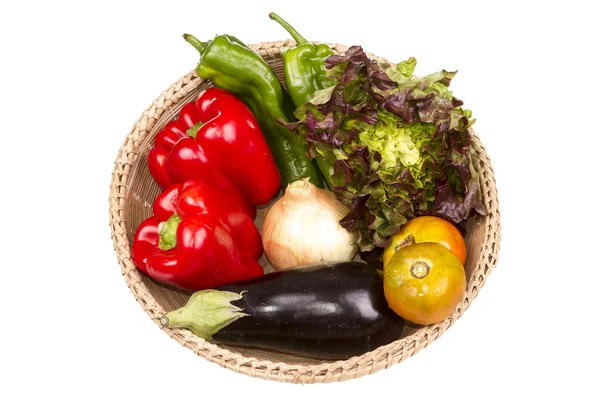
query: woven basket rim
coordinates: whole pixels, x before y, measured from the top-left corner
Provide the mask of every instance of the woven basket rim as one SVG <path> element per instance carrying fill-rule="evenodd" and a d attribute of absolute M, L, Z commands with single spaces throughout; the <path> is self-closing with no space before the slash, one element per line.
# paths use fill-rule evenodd
<path fill-rule="evenodd" d="M 192 70 L 170 86 L 142 114 L 125 139 L 115 160 L 110 187 L 109 206 L 109 220 L 114 249 L 124 277 L 129 288 L 144 310 L 165 333 L 199 355 L 226 368 L 255 377 L 285 382 L 310 383 L 341 381 L 371 374 L 401 362 L 426 347 L 439 337 L 456 322 L 476 297 L 487 278 L 497 263 L 500 241 L 500 216 L 496 186 L 491 162 L 478 136 L 471 130 L 473 136 L 472 153 L 478 160 L 484 199 L 489 212 L 481 221 L 486 229 L 482 250 L 464 296 L 457 308 L 447 319 L 439 323 L 424 327 L 411 335 L 348 360 L 328 361 L 313 365 L 304 365 L 266 360 L 248 357 L 200 338 L 186 330 L 162 328 L 159 321 L 161 316 L 160 307 L 142 280 L 140 274 L 132 262 L 124 215 L 129 171 L 136 161 L 140 143 L 160 116 L 183 97 L 198 87 L 202 81 Z M 296 44 L 293 40 L 258 43 L 250 46 L 264 58 L 278 58 L 282 50 Z M 327 43 L 338 54 L 346 51 L 349 46 Z M 367 53 L 371 58 L 390 63 L 386 59 Z"/>

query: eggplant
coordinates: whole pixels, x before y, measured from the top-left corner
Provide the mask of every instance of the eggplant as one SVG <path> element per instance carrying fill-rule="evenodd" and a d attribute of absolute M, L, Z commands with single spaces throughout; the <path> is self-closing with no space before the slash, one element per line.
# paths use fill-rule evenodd
<path fill-rule="evenodd" d="M 194 293 L 183 307 L 166 314 L 161 320 L 162 326 L 188 328 L 197 335 L 213 342 L 236 346 L 273 350 L 284 353 L 329 360 L 348 359 L 400 339 L 405 321 L 390 309 L 384 295 L 381 271 L 367 264 L 355 261 L 312 265 L 271 273 L 252 279 Z"/>

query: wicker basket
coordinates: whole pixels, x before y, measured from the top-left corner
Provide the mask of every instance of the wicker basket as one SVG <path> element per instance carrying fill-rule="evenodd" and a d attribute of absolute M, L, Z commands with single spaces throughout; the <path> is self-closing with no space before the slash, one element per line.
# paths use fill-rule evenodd
<path fill-rule="evenodd" d="M 164 328 L 165 333 L 199 355 L 223 367 L 255 377 L 272 380 L 299 383 L 309 383 L 341 381 L 374 373 L 398 363 L 415 354 L 441 336 L 460 317 L 477 295 L 497 261 L 500 239 L 500 219 L 495 181 L 490 161 L 478 137 L 473 133 L 472 155 L 475 167 L 480 174 L 484 203 L 488 207 L 489 215 L 472 217 L 467 224 L 466 242 L 468 249 L 468 261 L 466 267 L 468 283 L 464 296 L 454 312 L 443 322 L 418 329 L 409 327 L 399 340 L 348 360 L 331 362 L 285 355 L 273 352 L 228 347 L 212 344 L 186 330 Z M 139 273 L 132 262 L 130 250 L 134 233 L 139 223 L 152 214 L 151 204 L 161 190 L 151 177 L 147 165 L 147 153 L 152 146 L 155 136 L 166 123 L 178 115 L 179 109 L 210 84 L 201 79 L 192 71 L 180 79 L 159 96 L 142 115 L 126 138 L 115 161 L 110 190 L 110 223 L 115 251 L 127 284 L 146 313 L 160 326 L 159 320 L 164 313 L 183 305 L 187 300 L 189 293 L 169 286 L 160 284 Z M 281 80 L 283 76 L 282 62 L 280 57 L 281 49 L 295 45 L 293 41 L 259 43 L 252 46 L 268 63 Z M 330 45 L 336 53 L 343 53 L 348 47 L 340 45 Z M 260 229 L 264 210 L 259 210 L 256 222 Z M 267 271 L 271 270 L 263 255 L 261 262 Z"/>

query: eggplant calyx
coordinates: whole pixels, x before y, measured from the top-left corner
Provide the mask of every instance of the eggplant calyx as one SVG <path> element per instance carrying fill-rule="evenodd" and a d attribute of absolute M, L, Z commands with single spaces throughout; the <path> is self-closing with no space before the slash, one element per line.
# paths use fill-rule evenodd
<path fill-rule="evenodd" d="M 242 299 L 244 292 L 238 293 L 214 290 L 202 290 L 194 293 L 183 307 L 169 312 L 163 316 L 160 320 L 162 327 L 177 328 L 185 328 L 190 330 L 198 336 L 207 340 L 211 339 L 211 336 L 238 319 L 249 315 L 242 312 L 242 309 L 232 304 L 230 302 Z"/>

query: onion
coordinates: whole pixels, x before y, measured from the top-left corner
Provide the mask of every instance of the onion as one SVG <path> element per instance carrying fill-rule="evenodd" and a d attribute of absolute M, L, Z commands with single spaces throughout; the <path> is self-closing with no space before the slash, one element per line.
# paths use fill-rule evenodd
<path fill-rule="evenodd" d="M 358 238 L 358 232 L 350 232 L 340 225 L 339 221 L 349 213 L 350 209 L 337 200 L 334 194 L 326 190 L 318 188 L 306 178 L 292 183 L 288 185 L 283 196 L 275 202 L 265 215 L 262 233 L 264 252 L 275 270 L 289 269 L 297 266 L 325 262 L 349 261 L 353 259 L 358 250 L 357 242 Z"/>

